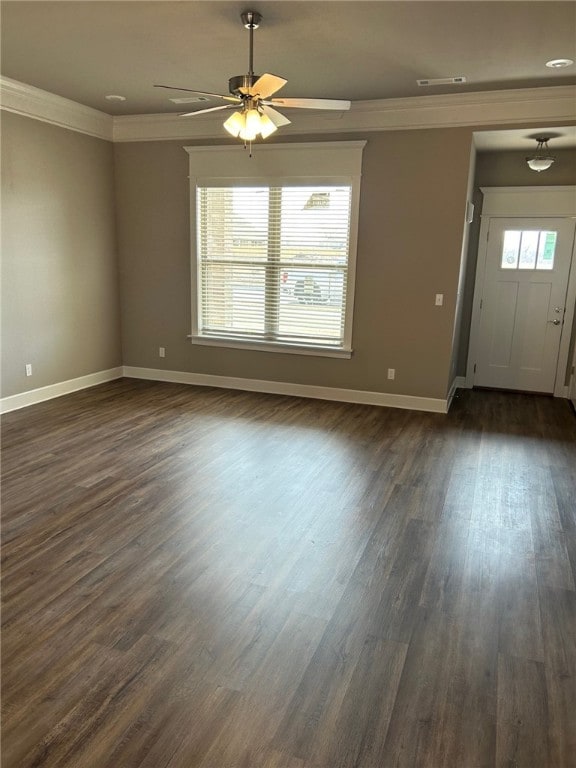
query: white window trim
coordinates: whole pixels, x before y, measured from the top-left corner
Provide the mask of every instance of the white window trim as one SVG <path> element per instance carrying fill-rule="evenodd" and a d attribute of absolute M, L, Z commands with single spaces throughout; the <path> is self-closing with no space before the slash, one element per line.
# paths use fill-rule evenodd
<path fill-rule="evenodd" d="M 191 268 L 191 332 L 189 338 L 193 344 L 271 352 L 345 358 L 352 356 L 352 329 L 353 321 L 362 153 L 366 141 L 337 141 L 255 145 L 251 158 L 241 145 L 183 147 L 189 156 Z M 196 189 L 207 179 L 220 181 L 223 185 L 249 180 L 255 183 L 259 179 L 268 184 L 276 180 L 286 180 L 301 183 L 340 183 L 345 181 L 351 185 L 350 230 L 346 293 L 346 312 L 342 345 L 330 346 L 243 341 L 203 336 L 199 330 Z"/>

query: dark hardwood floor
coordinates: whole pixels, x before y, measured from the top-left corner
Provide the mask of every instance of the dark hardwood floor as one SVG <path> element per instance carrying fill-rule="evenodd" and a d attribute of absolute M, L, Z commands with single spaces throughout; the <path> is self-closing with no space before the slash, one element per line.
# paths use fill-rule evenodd
<path fill-rule="evenodd" d="M 527 395 L 461 391 L 448 416 L 123 379 L 6 415 L 3 420 L 3 768 L 574 768 L 576 756 L 576 419 L 567 401 Z"/>

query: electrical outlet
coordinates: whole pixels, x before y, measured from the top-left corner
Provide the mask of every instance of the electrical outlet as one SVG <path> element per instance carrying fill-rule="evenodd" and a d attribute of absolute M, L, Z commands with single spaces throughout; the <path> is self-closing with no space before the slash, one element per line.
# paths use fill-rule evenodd
<path fill-rule="evenodd" d="M 26 364 L 25 368 L 26 374 L 26 376 L 32 376 L 32 364 Z"/>
<path fill-rule="evenodd" d="M 165 347 L 159 347 L 159 357 L 161 358 L 165 358 Z"/>
<path fill-rule="evenodd" d="M 390 381 L 391 380 L 395 379 L 395 369 L 391 368 L 388 369 L 387 377 Z"/>
<path fill-rule="evenodd" d="M 442 306 L 443 304 L 443 294 L 439 293 L 435 295 L 435 305 L 438 306 Z"/>

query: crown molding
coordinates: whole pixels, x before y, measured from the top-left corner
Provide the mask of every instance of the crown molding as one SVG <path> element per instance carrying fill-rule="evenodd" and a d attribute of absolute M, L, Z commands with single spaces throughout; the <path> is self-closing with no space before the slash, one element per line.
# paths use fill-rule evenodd
<path fill-rule="evenodd" d="M 576 86 L 556 86 L 547 88 L 524 89 L 376 100 L 353 102 L 350 112 L 338 112 L 290 110 L 291 124 L 282 128 L 282 135 L 344 133 L 349 132 L 399 130 L 471 126 L 475 127 L 550 122 L 572 122 L 576 120 Z M 193 118 L 181 118 L 175 114 L 155 114 L 114 117 L 114 142 L 126 142 L 161 140 L 230 139 L 222 128 L 222 117 L 220 113 L 211 113 Z"/>
<path fill-rule="evenodd" d="M 402 130 L 472 126 L 477 127 L 576 121 L 576 86 L 553 86 L 553 87 L 436 95 L 353 102 L 351 110 L 346 112 L 290 110 L 291 124 L 282 128 L 282 135 L 346 133 L 370 131 Z M 222 116 L 219 112 L 186 119 L 181 118 L 176 114 L 155 114 L 120 116 L 115 117 L 29 85 L 0 76 L 0 108 L 109 141 L 126 142 L 165 140 L 199 140 L 230 139 L 222 128 Z"/>
<path fill-rule="evenodd" d="M 513 124 L 519 122 L 538 122 L 545 120 L 566 122 L 576 120 L 576 86 L 556 86 L 550 87 L 462 93 L 358 102 L 353 103 L 353 111 L 363 114 L 364 127 L 373 127 L 377 129 L 393 129 L 476 126 Z"/>
<path fill-rule="evenodd" d="M 0 108 L 4 110 L 18 114 L 71 130 L 109 141 L 113 141 L 113 118 L 105 113 L 43 90 L 0 75 Z"/>

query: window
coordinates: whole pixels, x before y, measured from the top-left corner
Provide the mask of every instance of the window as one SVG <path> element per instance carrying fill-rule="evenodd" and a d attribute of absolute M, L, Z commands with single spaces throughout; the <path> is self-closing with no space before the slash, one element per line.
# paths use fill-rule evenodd
<path fill-rule="evenodd" d="M 523 270 L 552 270 L 554 266 L 554 259 L 557 235 L 556 231 L 520 230 L 505 230 L 500 265 L 502 269 Z"/>
<path fill-rule="evenodd" d="M 350 356 L 359 172 L 363 142 L 332 142 L 312 144 L 260 145 L 249 159 L 240 147 L 188 148 L 191 158 L 192 288 L 192 342 L 334 356 Z M 336 173 L 325 171 L 336 159 Z M 237 170 L 231 177 L 230 166 Z"/>
<path fill-rule="evenodd" d="M 350 218 L 350 186 L 340 185 L 329 188 L 311 187 L 197 187 L 197 251 L 199 282 L 199 323 L 205 337 L 247 339 L 289 343 L 328 345 L 343 343 Z M 321 208 L 309 208 L 308 201 L 315 195 L 325 195 Z"/>

